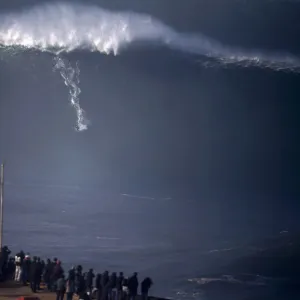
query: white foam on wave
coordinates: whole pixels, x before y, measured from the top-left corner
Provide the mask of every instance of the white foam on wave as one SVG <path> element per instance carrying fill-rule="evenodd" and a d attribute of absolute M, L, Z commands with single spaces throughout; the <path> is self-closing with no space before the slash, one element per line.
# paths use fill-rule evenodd
<path fill-rule="evenodd" d="M 252 274 L 253 278 L 244 280 L 239 279 L 232 275 L 223 275 L 220 277 L 205 277 L 188 279 L 189 282 L 197 283 L 197 284 L 202 286 L 207 285 L 213 283 L 221 283 L 236 284 L 240 285 L 257 286 L 262 286 L 266 285 L 266 278 L 258 275 L 253 275 Z"/>
<path fill-rule="evenodd" d="M 111 237 L 101 236 L 97 236 L 96 239 L 99 240 L 120 240 L 120 238 L 116 237 Z"/>
<path fill-rule="evenodd" d="M 236 64 L 244 67 L 255 66 L 277 70 L 286 70 L 300 72 L 300 59 L 290 54 L 278 53 L 269 53 L 265 51 L 240 49 L 223 45 L 220 43 L 201 34 L 180 33 L 156 19 L 148 15 L 130 12 L 113 12 L 94 6 L 81 5 L 77 4 L 55 3 L 57 4 L 42 5 L 17 13 L 11 13 L 0 16 L 0 46 L 5 47 L 20 47 L 26 49 L 38 49 L 42 51 L 49 51 L 54 53 L 69 52 L 78 49 L 84 49 L 90 51 L 96 51 L 107 54 L 112 53 L 116 55 L 124 47 L 136 41 L 158 43 L 184 52 L 196 54 L 212 58 L 222 64 Z"/>

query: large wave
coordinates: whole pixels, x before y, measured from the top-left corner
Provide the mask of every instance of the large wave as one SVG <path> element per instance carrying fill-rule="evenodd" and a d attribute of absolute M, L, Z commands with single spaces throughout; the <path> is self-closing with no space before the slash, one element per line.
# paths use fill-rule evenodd
<path fill-rule="evenodd" d="M 31 49 L 50 52 L 55 54 L 54 63 L 54 69 L 59 71 L 69 91 L 70 103 L 76 111 L 77 119 L 76 130 L 83 131 L 88 128 L 89 121 L 85 118 L 85 114 L 79 103 L 79 95 L 81 91 L 79 87 L 79 77 L 80 71 L 77 63 L 74 67 L 70 62 L 58 56 L 61 52 L 68 52 L 76 50 L 83 50 L 117 55 L 122 49 L 134 42 L 153 43 L 161 45 L 184 52 L 201 56 L 201 62 L 208 66 L 212 65 L 211 62 L 223 65 L 232 64 L 244 67 L 252 66 L 271 69 L 276 71 L 283 70 L 300 73 L 300 58 L 286 53 L 269 53 L 265 51 L 239 49 L 235 47 L 226 46 L 201 34 L 180 33 L 156 19 L 148 15 L 131 12 L 113 12 L 94 6 L 89 6 L 77 4 L 55 3 L 56 4 L 41 5 L 16 13 L 8 13 L 0 15 L 0 47 L 12 54 L 19 51 Z"/>
<path fill-rule="evenodd" d="M 82 49 L 109 54 L 109 53 L 118 54 L 121 49 L 133 42 L 141 42 L 158 43 L 182 51 L 212 58 L 223 64 L 237 64 L 243 66 L 258 66 L 275 70 L 286 70 L 300 72 L 300 59 L 290 54 L 278 53 L 269 53 L 257 50 L 247 50 L 226 46 L 201 34 L 180 33 L 156 19 L 148 15 L 130 12 L 112 12 L 95 6 L 75 5 L 60 3 L 46 5 L 37 6 L 21 12 L 7 14 L 0 16 L 0 46 L 5 47 L 13 47 L 32 48 L 56 53 L 72 51 L 76 49 Z"/>

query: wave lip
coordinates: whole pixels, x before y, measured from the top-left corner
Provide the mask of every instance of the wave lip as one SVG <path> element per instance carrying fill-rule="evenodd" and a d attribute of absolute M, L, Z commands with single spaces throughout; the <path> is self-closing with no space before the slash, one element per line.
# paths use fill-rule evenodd
<path fill-rule="evenodd" d="M 85 49 L 91 51 L 97 51 L 108 54 L 112 53 L 117 54 L 122 45 L 129 44 L 133 41 L 144 40 L 158 40 L 164 37 L 165 33 L 172 35 L 172 32 L 165 26 L 156 21 L 153 22 L 150 16 L 136 14 L 128 12 L 118 13 L 114 13 L 97 7 L 80 5 L 59 4 L 49 5 L 37 6 L 20 14 L 10 14 L 1 17 L 2 21 L 0 24 L 0 44 L 7 47 L 18 46 L 31 49 L 32 48 L 38 49 L 42 51 L 58 52 L 68 52 L 78 49 Z"/>
<path fill-rule="evenodd" d="M 125 47 L 134 42 L 141 42 L 158 43 L 177 50 L 192 54 L 200 55 L 214 60 L 214 63 L 225 65 L 232 64 L 244 67 L 254 66 L 279 71 L 283 70 L 296 72 L 300 72 L 300 59 L 288 53 L 270 53 L 260 50 L 248 50 L 224 45 L 201 34 L 194 34 L 180 33 L 149 15 L 131 12 L 112 12 L 96 6 L 76 5 L 61 3 L 36 6 L 20 13 L 13 13 L 0 16 L 0 47 L 17 47 L 21 49 L 37 49 L 43 51 L 47 51 L 57 54 L 61 52 L 68 52 L 78 49 L 116 55 Z"/>

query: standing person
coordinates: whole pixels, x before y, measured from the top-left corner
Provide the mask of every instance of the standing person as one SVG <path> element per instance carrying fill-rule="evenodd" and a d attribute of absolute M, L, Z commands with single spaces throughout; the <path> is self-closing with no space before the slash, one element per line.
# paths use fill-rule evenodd
<path fill-rule="evenodd" d="M 73 295 L 75 292 L 75 270 L 73 269 L 69 271 L 69 273 L 66 284 L 66 288 L 67 300 L 72 300 L 73 296 Z"/>
<path fill-rule="evenodd" d="M 117 300 L 116 298 L 117 294 L 117 290 L 116 286 L 117 280 L 117 276 L 115 272 L 113 272 L 110 278 L 109 285 L 110 287 L 109 288 L 110 300 Z"/>
<path fill-rule="evenodd" d="M 6 278 L 10 280 L 14 279 L 15 266 L 15 262 L 13 257 L 9 257 L 9 259 L 7 265 L 7 274 Z"/>
<path fill-rule="evenodd" d="M 80 270 L 79 272 L 77 268 L 77 271 L 75 275 L 75 289 L 76 294 L 81 295 L 85 290 L 85 283 L 84 278 Z"/>
<path fill-rule="evenodd" d="M 124 278 L 123 272 L 120 272 L 118 277 L 117 278 L 116 284 L 117 294 L 117 300 L 122 300 L 123 298 L 123 291 L 122 286 Z"/>
<path fill-rule="evenodd" d="M 37 257 L 37 290 L 40 290 L 40 285 L 42 277 L 43 270 L 43 266 L 41 262 L 40 257 Z"/>
<path fill-rule="evenodd" d="M 60 279 L 64 272 L 63 267 L 62 269 L 61 263 L 58 259 L 56 262 L 56 264 L 53 269 L 52 276 L 52 277 L 53 290 L 57 290 L 56 289 L 57 280 Z"/>
<path fill-rule="evenodd" d="M 135 300 L 135 299 L 137 295 L 138 286 L 139 284 L 137 276 L 137 275 L 136 271 L 129 279 L 128 282 L 129 296 L 130 300 Z"/>
<path fill-rule="evenodd" d="M 148 296 L 149 290 L 153 284 L 153 282 L 151 278 L 147 277 L 142 281 L 141 286 L 141 290 L 142 300 L 148 300 Z"/>
<path fill-rule="evenodd" d="M 36 293 L 37 287 L 38 268 L 37 265 L 37 258 L 35 257 L 33 257 L 33 260 L 30 266 L 30 286 L 33 293 Z"/>
<path fill-rule="evenodd" d="M 51 278 L 53 267 L 51 260 L 48 257 L 47 261 L 46 265 L 45 265 L 43 277 L 45 283 L 48 291 L 51 291 Z"/>
<path fill-rule="evenodd" d="M 24 261 L 23 259 L 22 268 L 22 281 L 24 286 L 28 284 L 27 283 L 29 280 L 30 279 L 29 276 L 31 262 L 30 257 L 29 255 L 26 255 Z"/>
<path fill-rule="evenodd" d="M 102 294 L 101 278 L 101 274 L 97 274 L 95 282 L 95 286 L 97 289 L 97 300 L 101 300 Z"/>
<path fill-rule="evenodd" d="M 57 281 L 56 288 L 56 300 L 62 300 L 64 299 L 64 295 L 66 291 L 66 284 L 64 275 L 63 273 Z"/>
<path fill-rule="evenodd" d="M 92 295 L 93 283 L 93 281 L 95 276 L 93 272 L 93 269 L 90 269 L 86 275 L 86 286 L 90 294 L 90 296 Z"/>
<path fill-rule="evenodd" d="M 122 300 L 129 300 L 129 293 L 128 282 L 128 278 L 124 278 L 122 284 Z"/>
<path fill-rule="evenodd" d="M 110 272 L 106 271 L 102 274 L 101 287 L 102 285 L 102 300 L 106 300 L 108 299 L 109 287 L 109 273 Z"/>
<path fill-rule="evenodd" d="M 21 277 L 21 268 L 22 264 L 21 257 L 20 253 L 17 253 L 15 256 L 15 275 L 14 280 L 18 282 L 20 281 Z"/>

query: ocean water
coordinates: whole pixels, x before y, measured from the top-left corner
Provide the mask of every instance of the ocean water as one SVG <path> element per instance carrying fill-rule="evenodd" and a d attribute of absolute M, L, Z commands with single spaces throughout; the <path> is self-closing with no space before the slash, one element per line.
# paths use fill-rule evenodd
<path fill-rule="evenodd" d="M 65 270 L 80 263 L 86 268 L 94 268 L 95 272 L 112 271 L 123 271 L 128 275 L 137 270 L 140 277 L 151 276 L 155 283 L 151 292 L 152 295 L 177 299 L 245 299 L 259 299 L 264 296 L 273 299 L 281 299 L 272 279 L 263 277 L 255 279 L 238 281 L 220 275 L 220 269 L 238 257 L 247 253 L 247 244 L 255 238 L 264 237 L 276 231 L 276 224 L 254 224 L 249 231 L 246 220 L 244 226 L 239 221 L 239 230 L 228 229 L 228 222 L 224 221 L 224 225 L 215 223 L 215 208 L 206 206 L 204 213 L 196 211 L 194 201 L 166 198 L 146 199 L 136 195 L 104 193 L 97 188 L 89 189 L 77 186 L 17 185 L 8 183 L 5 187 L 5 195 L 4 242 L 15 252 L 21 250 L 28 251 L 33 255 L 40 255 L 43 259 L 57 257 L 62 260 Z M 207 290 L 202 288 L 208 283 L 217 279 L 226 282 L 223 286 Z M 271 288 L 264 284 L 272 282 Z M 232 288 L 231 282 L 238 284 Z"/>
<path fill-rule="evenodd" d="M 150 294 L 177 299 L 221 300 L 228 299 L 286 299 L 274 285 L 273 279 L 262 277 L 254 282 L 228 286 L 237 279 L 222 276 L 222 267 L 248 251 L 243 247 L 253 240 L 286 230 L 299 228 L 297 199 L 299 195 L 296 166 L 298 162 L 299 100 L 300 45 L 298 41 L 300 26 L 298 15 L 300 3 L 296 1 L 183 1 L 72 1 L 58 2 L 13 0 L 0 4 L 0 161 L 5 161 L 5 205 L 4 242 L 14 251 L 24 250 L 45 258 L 58 256 L 66 267 L 80 263 L 86 268 L 92 267 L 97 271 L 122 271 L 128 274 L 137 271 L 141 277 L 150 275 L 155 283 Z M 220 274 L 222 285 L 209 291 L 203 283 L 211 281 L 209 274 Z"/>
<path fill-rule="evenodd" d="M 6 185 L 5 221 L 4 238 L 6 243 L 15 251 L 22 249 L 45 258 L 58 256 L 67 268 L 74 264 L 82 263 L 85 268 L 93 267 L 98 272 L 105 270 L 125 271 L 128 275 L 135 271 L 139 272 L 140 276 L 152 275 L 155 284 L 152 293 L 156 295 L 175 297 L 177 293 L 188 292 L 182 288 L 186 285 L 190 285 L 187 280 L 196 276 L 200 266 L 202 270 L 205 265 L 204 261 L 199 261 L 199 257 L 209 255 L 210 247 L 208 238 L 205 239 L 207 245 L 202 245 L 199 238 L 206 235 L 205 230 L 194 225 L 200 214 L 194 213 L 180 202 L 170 205 L 170 200 L 153 200 L 136 198 L 109 193 L 103 194 L 97 189 L 91 191 L 74 187 L 40 186 L 24 186 Z M 193 219 L 188 222 L 179 221 L 186 218 Z M 220 247 L 226 242 L 220 241 Z"/>

